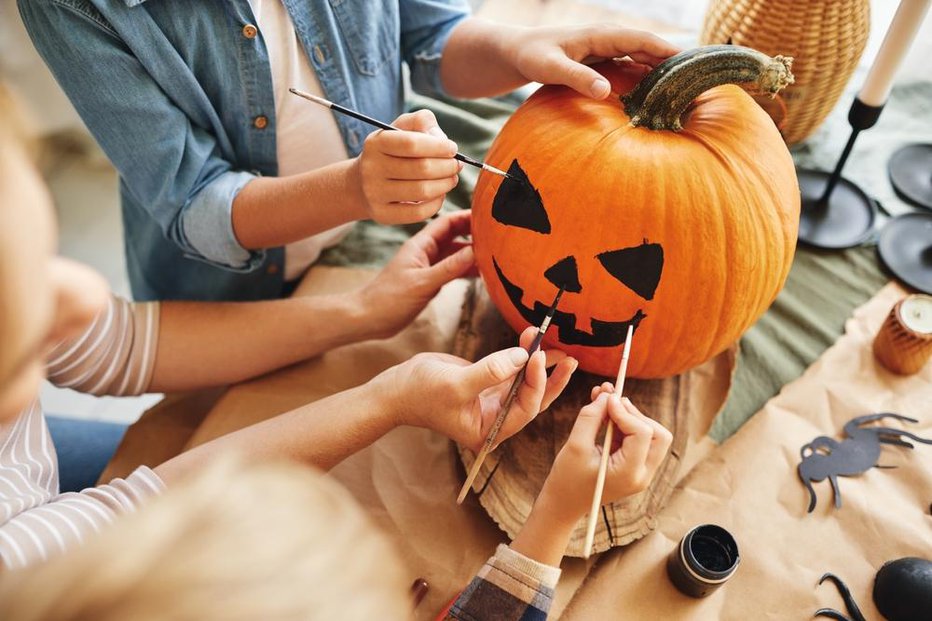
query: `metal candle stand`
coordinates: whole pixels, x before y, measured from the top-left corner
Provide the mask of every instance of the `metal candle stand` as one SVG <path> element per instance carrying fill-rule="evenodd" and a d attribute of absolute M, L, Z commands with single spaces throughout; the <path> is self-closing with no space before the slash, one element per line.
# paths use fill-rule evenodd
<path fill-rule="evenodd" d="M 889 162 L 888 169 L 891 183 L 898 196 L 908 202 L 932 211 L 932 144 L 912 144 L 903 147 L 894 153 Z"/>
<path fill-rule="evenodd" d="M 866 242 L 873 234 L 877 203 L 858 186 L 841 175 L 859 133 L 876 125 L 884 106 L 868 106 L 856 97 L 847 116 L 853 130 L 832 173 L 808 169 L 797 169 L 801 195 L 801 212 L 798 238 L 801 243 L 817 248 L 834 250 L 847 248 Z M 890 160 L 889 171 L 892 185 L 900 197 L 930 211 L 909 213 L 892 218 L 884 227 L 878 239 L 878 254 L 883 265 L 906 285 L 921 292 L 932 294 L 932 145 L 909 145 L 897 151 Z"/>
<path fill-rule="evenodd" d="M 885 226 L 878 243 L 878 253 L 885 266 L 907 285 L 921 292 L 932 294 L 932 144 L 912 144 L 900 148 L 890 159 L 888 168 L 891 184 L 899 197 L 906 201 L 930 211 L 919 211 L 898 216 Z"/>
<path fill-rule="evenodd" d="M 926 14 L 932 4 L 932 0 L 900 0 L 897 10 L 860 91 L 849 110 L 848 119 L 853 131 L 832 173 L 802 169 L 798 170 L 801 198 L 801 213 L 798 238 L 801 243 L 822 249 L 843 249 L 868 241 L 873 235 L 877 203 L 855 184 L 840 176 L 859 133 L 875 125 L 889 96 L 896 70 L 911 45 Z M 878 240 L 878 253 L 883 264 L 897 277 L 911 287 L 932 294 L 932 213 L 915 212 L 894 218 L 885 227 Z M 909 145 L 896 152 L 889 163 L 891 182 L 900 198 L 932 210 L 932 145 Z"/>
<path fill-rule="evenodd" d="M 843 249 L 863 243 L 871 234 L 876 216 L 876 203 L 861 188 L 841 175 L 859 133 L 875 125 L 884 106 L 869 106 L 856 98 L 850 107 L 848 118 L 852 131 L 843 152 L 832 173 L 807 169 L 797 169 L 802 202 L 798 239 L 806 245 L 826 249 Z"/>

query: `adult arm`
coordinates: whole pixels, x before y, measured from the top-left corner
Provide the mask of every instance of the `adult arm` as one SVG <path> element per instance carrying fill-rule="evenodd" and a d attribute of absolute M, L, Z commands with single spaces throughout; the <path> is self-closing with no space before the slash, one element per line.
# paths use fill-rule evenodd
<path fill-rule="evenodd" d="M 329 295 L 297 296 L 282 300 L 235 303 L 171 302 L 134 304 L 112 297 L 107 307 L 81 335 L 58 345 L 49 356 L 49 378 L 59 385 L 94 394 L 121 395 L 189 390 L 238 382 L 308 358 L 348 343 L 375 338 L 387 338 L 411 322 L 447 282 L 474 271 L 473 248 L 461 238 L 469 234 L 471 213 L 461 210 L 434 220 L 402 245 L 388 265 L 368 284 L 353 292 Z"/>
<path fill-rule="evenodd" d="M 429 428 L 471 448 L 478 448 L 494 420 L 515 375 L 527 364 L 527 371 L 510 414 L 500 433 L 503 440 L 517 432 L 560 394 L 576 367 L 576 362 L 559 352 L 538 352 L 530 358 L 522 346 L 493 353 L 474 363 L 447 354 L 423 353 L 387 370 L 361 386 L 334 395 L 212 441 L 176 457 L 154 469 L 169 484 L 186 473 L 197 469 L 219 453 L 233 451 L 253 460 L 290 459 L 328 469 L 359 450 L 373 443 L 394 427 L 405 425 Z M 526 348 L 533 337 L 533 328 L 520 337 Z M 554 369 L 547 377 L 548 353 Z"/>
<path fill-rule="evenodd" d="M 410 323 L 447 282 L 474 272 L 473 247 L 461 239 L 470 232 L 471 212 L 460 211 L 435 219 L 405 243 L 382 271 L 366 286 L 351 293 L 290 298 L 285 300 L 244 303 L 163 303 L 158 355 L 151 384 L 151 390 L 174 391 L 240 381 L 319 354 L 344 344 L 375 338 L 387 338 Z"/>

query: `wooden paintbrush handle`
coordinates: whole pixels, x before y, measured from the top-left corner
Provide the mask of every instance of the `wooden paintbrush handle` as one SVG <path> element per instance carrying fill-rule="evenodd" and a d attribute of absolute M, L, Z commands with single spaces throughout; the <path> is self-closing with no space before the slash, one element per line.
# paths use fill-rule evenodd
<path fill-rule="evenodd" d="M 589 558 L 592 548 L 595 529 L 602 502 L 607 467 L 613 440 L 614 424 L 609 416 L 607 422 L 607 428 L 604 438 L 599 470 L 597 476 L 596 484 L 587 525 L 584 547 L 584 557 Z M 620 363 L 619 370 L 615 383 L 614 392 L 620 399 L 623 393 L 634 327 L 629 325 L 625 341 L 625 346 Z"/>
<path fill-rule="evenodd" d="M 610 456 L 613 439 L 614 424 L 609 420 L 606 430 L 603 443 L 599 470 L 598 473 L 586 531 L 584 547 L 584 554 L 585 558 L 589 558 L 593 545 L 595 529 L 602 504 L 602 498 L 607 470 L 608 461 Z"/>
<path fill-rule="evenodd" d="M 487 436 L 485 441 L 470 470 L 457 498 L 457 504 L 462 504 L 478 474 L 484 460 L 492 450 L 496 439 L 512 405 L 520 386 L 523 382 L 526 374 L 526 364 L 519 372 L 512 384 L 505 400 Z"/>
<path fill-rule="evenodd" d="M 475 460 L 461 489 L 457 498 L 457 504 L 462 504 L 469 492 L 489 451 L 487 445 L 483 445 Z"/>
<path fill-rule="evenodd" d="M 523 383 L 526 375 L 526 364 L 516 376 L 502 405 L 499 413 L 490 429 L 485 441 L 485 446 L 490 452 L 512 406 L 520 387 Z"/>

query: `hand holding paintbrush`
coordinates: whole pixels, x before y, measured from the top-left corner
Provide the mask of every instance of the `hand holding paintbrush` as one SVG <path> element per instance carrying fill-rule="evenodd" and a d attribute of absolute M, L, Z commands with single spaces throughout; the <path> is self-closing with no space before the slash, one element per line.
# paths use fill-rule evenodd
<path fill-rule="evenodd" d="M 611 416 L 606 428 L 599 459 L 599 466 L 588 517 L 584 543 L 584 555 L 587 559 L 591 553 L 596 525 L 601 513 L 601 508 L 605 501 L 605 485 L 610 465 L 625 472 L 631 484 L 646 487 L 665 456 L 672 441 L 672 434 L 659 423 L 640 413 L 623 394 L 633 335 L 633 327 L 629 325 L 615 386 L 608 384 L 602 385 L 601 392 L 611 391 L 611 399 L 615 399 L 628 415 L 615 417 Z M 613 453 L 615 426 L 624 434 L 621 448 Z M 613 492 L 608 498 L 617 497 Z M 592 394 L 596 395 L 599 389 L 595 389 Z M 610 402 L 610 410 L 615 405 Z"/>
<path fill-rule="evenodd" d="M 519 372 L 513 381 L 497 415 L 470 470 L 457 498 L 457 503 L 462 504 L 478 474 L 485 459 L 494 448 L 500 431 L 508 415 L 520 387 L 524 382 L 528 366 L 524 366 Z M 561 286 L 557 293 L 553 302 L 549 308 L 528 349 L 529 357 L 534 355 L 541 343 L 550 325 L 565 288 Z"/>
<path fill-rule="evenodd" d="M 644 490 L 650 483 L 668 451 L 673 436 L 663 426 L 644 415 L 627 399 L 619 396 L 610 382 L 592 388 L 591 402 L 581 409 L 566 442 L 559 452 L 541 491 L 525 524 L 511 545 L 512 549 L 535 560 L 553 566 L 558 565 L 570 540 L 577 531 L 580 520 L 587 514 L 601 516 L 601 504 L 620 500 Z M 607 421 L 611 429 L 617 427 L 622 436 L 621 447 L 601 451 L 599 436 Z M 601 475 L 604 485 L 593 510 L 592 505 L 594 483 Z"/>
<path fill-rule="evenodd" d="M 424 110 L 403 114 L 389 124 L 315 95 L 291 88 L 290 93 L 328 109 L 340 116 L 349 117 L 381 130 L 369 134 L 359 147 L 361 151 L 357 157 L 347 160 L 351 173 L 350 191 L 359 198 L 354 202 L 365 208 L 365 213 L 353 213 L 355 219 L 371 219 L 383 224 L 404 224 L 426 219 L 438 212 L 447 193 L 457 186 L 464 163 L 484 171 L 509 178 L 506 172 L 458 152 L 457 145 L 444 134 L 432 112 Z M 324 113 L 308 106 L 308 115 Z"/>

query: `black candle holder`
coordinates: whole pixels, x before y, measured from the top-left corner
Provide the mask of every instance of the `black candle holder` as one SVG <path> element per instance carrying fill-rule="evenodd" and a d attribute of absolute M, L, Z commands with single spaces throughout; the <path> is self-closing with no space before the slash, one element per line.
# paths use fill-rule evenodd
<path fill-rule="evenodd" d="M 932 144 L 911 144 L 901 148 L 893 154 L 888 165 L 888 171 L 891 183 L 898 196 L 905 201 L 932 211 Z"/>
<path fill-rule="evenodd" d="M 932 213 L 916 211 L 898 216 L 890 220 L 883 229 L 878 242 L 877 251 L 882 262 L 891 273 L 908 286 L 921 292 L 932 295 Z"/>
<path fill-rule="evenodd" d="M 875 125 L 884 106 L 870 106 L 855 98 L 849 111 L 848 118 L 852 131 L 834 170 L 830 173 L 808 169 L 797 169 L 801 196 L 801 210 L 798 237 L 799 243 L 823 249 L 842 249 L 861 244 L 872 235 L 876 213 L 876 203 L 856 184 L 842 177 L 842 171 L 860 132 Z"/>
<path fill-rule="evenodd" d="M 918 211 L 894 217 L 884 228 L 878 241 L 878 255 L 887 269 L 908 286 L 924 293 L 932 294 L 932 144 L 911 144 L 903 147 L 894 153 L 887 165 L 891 184 L 899 197 L 905 201 L 931 211 Z"/>

